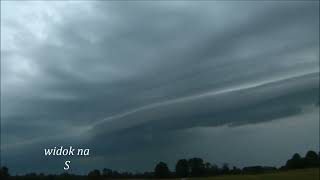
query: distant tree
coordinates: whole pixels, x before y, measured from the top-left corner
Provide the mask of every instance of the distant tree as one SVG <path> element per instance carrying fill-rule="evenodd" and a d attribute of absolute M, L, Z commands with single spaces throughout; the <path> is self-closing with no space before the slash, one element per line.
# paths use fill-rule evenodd
<path fill-rule="evenodd" d="M 209 176 L 211 173 L 211 167 L 212 167 L 210 163 L 209 162 L 205 162 L 207 163 L 204 163 L 205 173 L 204 172 L 205 176 Z"/>
<path fill-rule="evenodd" d="M 144 172 L 142 176 L 144 178 L 148 178 L 149 179 L 154 177 L 154 173 L 152 172 Z"/>
<path fill-rule="evenodd" d="M 284 170 L 287 170 L 289 168 L 285 165 L 283 166 L 282 166 L 278 169 L 282 171 Z"/>
<path fill-rule="evenodd" d="M 120 177 L 120 173 L 118 171 L 114 170 L 112 173 L 112 177 Z"/>
<path fill-rule="evenodd" d="M 88 174 L 89 179 L 95 179 L 93 180 L 98 179 L 99 179 L 101 175 L 100 171 L 96 169 L 88 173 Z"/>
<path fill-rule="evenodd" d="M 303 162 L 304 163 L 304 167 L 313 167 L 320 166 L 320 161 L 317 153 L 313 151 L 308 151 L 306 154 L 306 155 Z"/>
<path fill-rule="evenodd" d="M 207 174 L 212 175 L 218 175 L 219 173 L 219 167 L 216 165 L 211 165 L 210 170 L 209 168 L 209 173 Z"/>
<path fill-rule="evenodd" d="M 230 170 L 229 167 L 230 166 L 226 163 L 224 163 L 222 167 L 222 174 L 228 174 Z"/>
<path fill-rule="evenodd" d="M 189 165 L 187 160 L 185 159 L 182 159 L 178 160 L 178 161 L 175 168 L 176 174 L 179 177 L 187 177 L 189 174 Z"/>
<path fill-rule="evenodd" d="M 245 173 L 251 173 L 249 174 L 254 173 L 254 174 L 257 173 L 261 173 L 262 171 L 262 167 L 260 166 L 247 166 L 249 167 L 245 167 L 241 170 Z"/>
<path fill-rule="evenodd" d="M 168 167 L 166 163 L 162 162 L 159 162 L 156 166 L 154 172 L 155 172 L 155 176 L 160 178 L 164 178 L 169 177 L 170 172 Z"/>
<path fill-rule="evenodd" d="M 205 168 L 204 161 L 200 158 L 191 158 L 193 159 L 189 159 L 188 163 L 191 171 L 191 176 L 203 176 L 205 173 Z"/>
<path fill-rule="evenodd" d="M 7 180 L 8 179 L 10 175 L 9 174 L 9 169 L 8 168 L 4 166 L 5 167 L 1 167 L 0 172 L 0 179 L 3 180 Z"/>
<path fill-rule="evenodd" d="M 102 171 L 102 176 L 107 177 L 112 177 L 113 171 L 110 169 L 104 168 Z"/>
<path fill-rule="evenodd" d="M 38 175 L 36 173 L 32 172 L 27 174 L 24 176 L 31 177 L 36 177 Z"/>
<path fill-rule="evenodd" d="M 210 169 L 211 168 L 211 164 L 208 162 L 207 162 L 204 164 L 205 168 L 206 169 Z"/>
<path fill-rule="evenodd" d="M 302 168 L 303 164 L 301 157 L 298 153 L 295 153 L 292 158 L 287 161 L 286 166 L 288 169 L 295 169 Z"/>
<path fill-rule="evenodd" d="M 229 172 L 232 174 L 240 174 L 241 173 L 241 169 L 240 169 L 235 166 L 233 166 L 232 170 Z"/>
<path fill-rule="evenodd" d="M 301 158 L 300 154 L 296 153 L 295 153 L 292 158 L 294 160 L 300 160 Z"/>
<path fill-rule="evenodd" d="M 305 157 L 305 159 L 310 160 L 318 160 L 319 157 L 318 156 L 316 152 L 312 151 L 308 151 Z"/>
<path fill-rule="evenodd" d="M 277 170 L 277 168 L 276 167 L 268 166 L 252 166 L 248 167 L 244 167 L 243 170 L 244 173 L 254 173 L 254 174 L 258 173 L 273 172 Z"/>

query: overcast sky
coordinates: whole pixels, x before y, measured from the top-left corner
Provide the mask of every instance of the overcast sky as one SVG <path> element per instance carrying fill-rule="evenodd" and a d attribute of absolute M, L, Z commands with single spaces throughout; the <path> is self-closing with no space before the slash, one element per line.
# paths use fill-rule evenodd
<path fill-rule="evenodd" d="M 13 173 L 38 172 L 63 172 L 63 164 L 68 158 L 48 158 L 43 156 L 43 149 L 61 145 L 87 148 L 91 149 L 90 157 L 72 158 L 71 173 L 87 173 L 90 169 L 107 167 L 119 170 L 138 171 L 152 170 L 157 161 L 166 161 L 171 169 L 178 158 L 200 157 L 219 165 L 224 162 L 241 167 L 258 164 L 280 166 L 295 152 L 305 154 L 307 150 L 319 150 L 319 1 L 258 1 L 216 1 L 193 2 L 187 1 L 161 2 L 65 1 L 47 2 L 35 1 L 23 2 L 1 1 L 1 139 L 2 161 Z"/>

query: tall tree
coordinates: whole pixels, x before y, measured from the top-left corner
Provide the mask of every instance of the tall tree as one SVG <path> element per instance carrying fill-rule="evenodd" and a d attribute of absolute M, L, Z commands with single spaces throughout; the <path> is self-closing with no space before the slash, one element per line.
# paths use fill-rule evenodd
<path fill-rule="evenodd" d="M 292 158 L 288 160 L 286 164 L 287 168 L 292 169 L 294 169 L 301 168 L 303 164 L 301 156 L 297 153 L 295 153 L 292 157 Z"/>
<path fill-rule="evenodd" d="M 310 160 L 318 160 L 319 157 L 318 156 L 316 152 L 312 151 L 308 151 L 306 154 L 305 159 Z"/>
<path fill-rule="evenodd" d="M 155 176 L 160 178 L 164 178 L 169 177 L 170 173 L 169 169 L 166 163 L 162 162 L 159 162 L 156 166 L 154 172 L 155 170 Z"/>
<path fill-rule="evenodd" d="M 189 166 L 191 171 L 191 175 L 194 176 L 203 176 L 205 172 L 205 168 L 204 161 L 200 158 L 191 158 L 193 159 L 189 159 Z"/>
<path fill-rule="evenodd" d="M 189 165 L 187 160 L 185 159 L 182 159 L 178 160 L 178 161 L 175 168 L 176 174 L 179 177 L 187 177 L 189 174 Z"/>
<path fill-rule="evenodd" d="M 313 151 L 308 151 L 306 154 L 305 158 L 304 159 L 304 167 L 315 167 L 320 165 L 320 160 L 317 153 Z"/>

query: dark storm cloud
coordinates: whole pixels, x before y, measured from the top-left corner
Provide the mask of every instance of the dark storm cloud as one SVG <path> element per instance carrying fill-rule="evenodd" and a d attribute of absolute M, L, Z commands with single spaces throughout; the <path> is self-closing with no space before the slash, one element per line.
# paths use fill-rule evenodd
<path fill-rule="evenodd" d="M 166 138 L 161 135 L 198 127 L 236 126 L 275 120 L 304 113 L 302 107 L 316 104 L 319 93 L 319 33 L 318 2 L 168 2 L 120 2 L 52 3 L 48 5 L 33 3 L 25 6 L 34 6 L 30 14 L 23 19 L 23 14 L 13 15 L 9 10 L 10 5 L 14 9 L 22 5 L 22 1 L 11 5 L 7 2 L 0 8 L 6 8 L 1 26 L 6 28 L 0 34 L 7 37 L 1 40 L 1 121 L 6 131 L 8 149 L 18 149 L 22 144 L 26 150 L 35 153 L 39 150 L 34 145 L 44 147 L 57 143 L 80 143 L 96 149 L 96 155 L 107 157 L 113 153 L 123 153 L 130 147 L 131 151 L 151 148 L 149 143 L 156 141 L 158 149 Z M 108 136 L 108 143 L 99 143 Z M 171 137 L 173 145 L 176 141 L 177 137 Z M 32 20 L 37 21 L 32 28 Z"/>

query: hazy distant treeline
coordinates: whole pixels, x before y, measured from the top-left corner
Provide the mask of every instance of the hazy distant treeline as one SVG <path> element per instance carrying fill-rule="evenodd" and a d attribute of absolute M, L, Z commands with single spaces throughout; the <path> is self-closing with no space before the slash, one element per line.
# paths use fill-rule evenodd
<path fill-rule="evenodd" d="M 159 178 L 182 177 L 192 177 L 215 176 L 230 174 L 243 174 L 262 173 L 275 171 L 279 171 L 291 169 L 297 169 L 315 167 L 320 167 L 320 154 L 313 151 L 308 151 L 304 157 L 302 157 L 297 153 L 292 156 L 292 158 L 287 161 L 285 165 L 280 168 L 264 166 L 257 166 L 245 167 L 241 169 L 234 166 L 230 168 L 228 164 L 224 164 L 220 167 L 214 164 L 207 162 L 200 158 L 182 159 L 178 160 L 173 171 L 168 168 L 167 164 L 163 162 L 159 162 L 155 167 L 153 172 L 136 173 L 124 172 L 120 172 L 110 169 L 105 168 L 101 170 L 96 169 L 91 171 L 85 176 L 83 176 L 65 173 L 58 175 L 46 175 L 42 173 L 39 174 L 33 173 L 26 174 L 22 176 L 10 176 L 9 168 L 5 167 L 1 167 L 0 172 L 0 179 L 2 180 L 13 179 L 11 180 L 28 179 L 50 180 L 77 179 L 89 179 L 96 180 L 100 179 L 117 178 L 121 179 L 122 178 Z"/>

